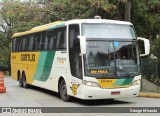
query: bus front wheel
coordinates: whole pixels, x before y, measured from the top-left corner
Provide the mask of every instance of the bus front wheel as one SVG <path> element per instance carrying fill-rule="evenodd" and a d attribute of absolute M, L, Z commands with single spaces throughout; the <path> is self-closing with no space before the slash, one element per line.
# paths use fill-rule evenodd
<path fill-rule="evenodd" d="M 63 79 L 60 83 L 60 89 L 59 87 L 60 96 L 62 100 L 68 102 L 66 101 L 70 101 L 70 96 L 67 95 L 67 88 L 66 84 L 64 80 Z"/>

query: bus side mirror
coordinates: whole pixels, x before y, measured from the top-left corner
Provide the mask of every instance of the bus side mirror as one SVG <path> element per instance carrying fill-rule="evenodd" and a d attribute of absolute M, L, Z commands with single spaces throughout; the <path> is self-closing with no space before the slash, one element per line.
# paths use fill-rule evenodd
<path fill-rule="evenodd" d="M 137 39 L 139 43 L 138 42 L 141 53 L 140 51 L 140 57 L 149 55 L 150 51 L 150 44 L 149 40 L 144 38 L 138 37 L 137 38 Z"/>
<path fill-rule="evenodd" d="M 78 37 L 80 41 L 80 47 L 81 51 L 80 55 L 86 54 L 86 37 L 84 36 L 78 36 Z"/>

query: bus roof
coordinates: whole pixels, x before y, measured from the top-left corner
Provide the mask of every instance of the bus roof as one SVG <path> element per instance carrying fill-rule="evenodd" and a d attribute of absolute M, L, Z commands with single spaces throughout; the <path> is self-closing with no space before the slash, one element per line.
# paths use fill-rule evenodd
<path fill-rule="evenodd" d="M 15 37 L 16 37 L 29 34 L 42 31 L 58 27 L 64 26 L 66 23 L 66 25 L 69 24 L 73 24 L 88 23 L 100 23 L 115 24 L 130 25 L 132 25 L 132 23 L 124 21 L 113 20 L 105 19 L 73 19 L 75 20 L 71 20 L 64 22 L 66 21 L 58 21 L 43 25 L 35 27 L 28 31 L 16 33 L 12 36 Z"/>
<path fill-rule="evenodd" d="M 115 24 L 129 25 L 134 25 L 132 23 L 124 21 L 113 20 L 105 19 L 73 19 L 75 20 L 70 20 L 65 23 L 67 24 L 80 23 L 102 23 Z"/>
<path fill-rule="evenodd" d="M 47 24 L 35 27 L 28 31 L 15 33 L 13 36 L 14 37 L 16 37 L 29 34 L 42 31 L 50 29 L 57 27 L 63 26 L 65 22 L 63 21 L 58 21 L 54 22 Z"/>

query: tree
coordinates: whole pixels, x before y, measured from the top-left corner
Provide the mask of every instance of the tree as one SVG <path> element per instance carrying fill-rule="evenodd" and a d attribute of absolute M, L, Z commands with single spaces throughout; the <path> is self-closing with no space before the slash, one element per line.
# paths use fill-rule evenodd
<path fill-rule="evenodd" d="M 0 17 L 0 28 L 1 26 L 0 41 L 0 60 L 6 63 L 9 69 L 10 69 L 10 57 L 11 41 L 12 35 L 17 32 L 20 32 L 28 30 L 35 26 L 46 23 L 48 23 L 48 20 L 45 19 L 43 12 L 40 10 L 44 8 L 40 5 L 30 1 L 25 2 L 25 1 L 22 2 L 18 0 L 12 1 L 14 0 L 4 0 L 1 2 Z"/>
<path fill-rule="evenodd" d="M 157 35 L 160 35 L 160 4 L 159 0 L 140 0 L 142 1 L 137 0 L 133 0 L 132 3 L 132 9 L 131 16 L 132 22 L 134 25 L 138 36 L 144 37 L 150 39 L 151 45 L 151 53 L 159 58 L 160 57 L 160 53 L 158 56 L 158 50 L 159 52 L 160 46 L 156 43 L 160 43 L 158 41 L 160 41 L 159 38 L 157 41 Z M 155 52 L 156 50 L 157 52 Z"/>
<path fill-rule="evenodd" d="M 92 18 L 96 15 L 100 15 L 102 18 L 115 19 L 124 20 L 125 3 L 127 3 L 127 0 L 90 0 L 57 0 L 45 2 L 41 0 L 38 0 L 38 3 L 42 4 L 44 7 L 44 9 L 42 11 L 46 13 L 50 17 L 50 21 L 57 20 L 66 20 L 78 18 Z"/>
<path fill-rule="evenodd" d="M 6 48 L 8 47 L 7 43 L 9 43 L 8 40 L 8 38 L 7 40 L 3 32 L 0 32 L 0 67 L 7 67 L 7 69 L 10 68 L 10 60 L 9 62 L 10 58 L 9 59 L 10 55 L 10 49 Z M 9 46 L 10 48 L 10 45 Z"/>
<path fill-rule="evenodd" d="M 159 48 L 160 44 L 160 37 L 156 37 L 158 38 L 154 40 L 152 48 L 152 53 L 158 58 L 160 58 L 160 49 L 159 51 L 160 47 Z"/>
<path fill-rule="evenodd" d="M 128 0 L 125 4 L 125 21 L 129 21 L 130 23 L 131 19 L 130 21 L 131 13 L 131 0 Z"/>

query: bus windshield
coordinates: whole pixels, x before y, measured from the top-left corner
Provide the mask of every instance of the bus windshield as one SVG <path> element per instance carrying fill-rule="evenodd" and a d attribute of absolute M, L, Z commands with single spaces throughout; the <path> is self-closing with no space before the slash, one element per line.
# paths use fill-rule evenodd
<path fill-rule="evenodd" d="M 86 54 L 84 59 L 85 69 L 85 75 L 88 76 L 99 77 L 103 78 L 108 77 L 124 77 L 128 76 L 128 77 L 132 76 L 139 75 L 139 64 L 136 46 L 136 42 L 130 42 L 106 41 L 87 41 L 87 49 Z"/>
<path fill-rule="evenodd" d="M 139 75 L 140 68 L 139 67 L 139 62 L 137 44 L 135 40 L 136 38 L 133 27 L 132 25 L 117 24 L 97 23 L 83 23 L 82 26 L 82 35 L 86 37 L 87 43 L 86 55 L 84 55 L 85 73 L 86 76 L 90 76 L 103 78 L 108 77 L 127 77 Z"/>

